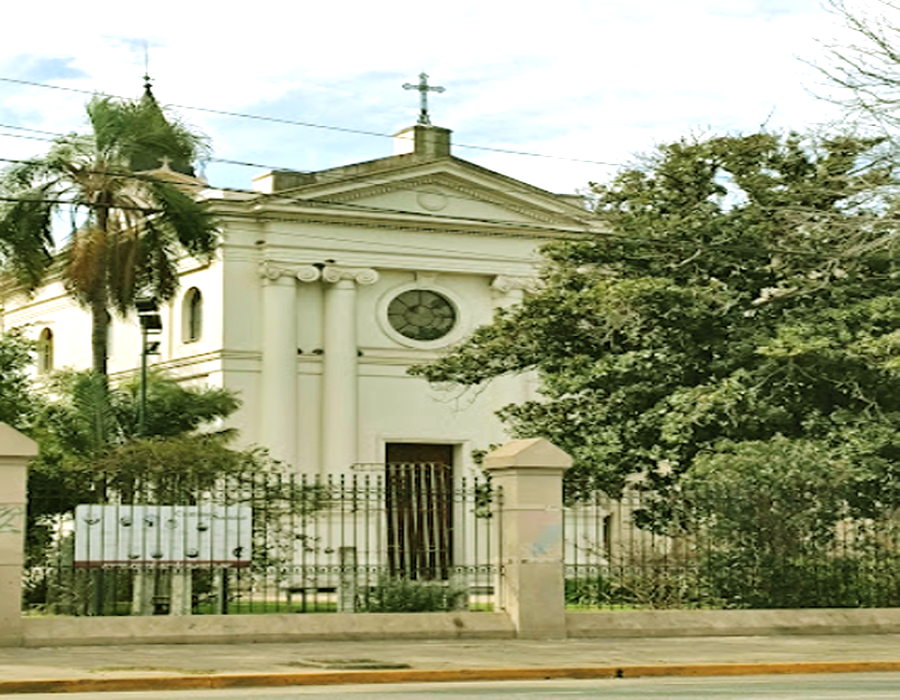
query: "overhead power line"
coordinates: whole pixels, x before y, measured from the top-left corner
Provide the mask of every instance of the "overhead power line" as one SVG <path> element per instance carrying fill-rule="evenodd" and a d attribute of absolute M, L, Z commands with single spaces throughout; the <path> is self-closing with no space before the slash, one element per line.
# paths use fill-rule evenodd
<path fill-rule="evenodd" d="M 337 182 L 347 179 L 346 174 L 341 172 L 341 167 L 319 171 L 306 170 L 242 161 L 210 157 L 205 162 L 228 164 L 274 171 L 316 176 L 315 182 L 309 184 L 327 184 L 331 182 Z M 16 138 L 28 138 L 52 142 L 67 136 L 66 134 L 44 130 L 0 124 L 0 128 L 8 128 L 49 135 L 57 138 L 40 138 L 14 134 L 7 135 Z M 354 175 L 353 181 L 378 185 L 384 184 L 384 180 Z M 472 197 L 453 193 L 441 192 L 445 197 L 466 202 L 479 201 Z M 419 192 L 420 189 L 398 185 L 396 189 L 411 192 Z M 26 163 L 32 161 L 0 158 L 1 161 Z M 522 190 L 499 190 L 505 193 L 518 193 Z"/>
<path fill-rule="evenodd" d="M 323 199 L 291 197 L 277 193 L 269 194 L 235 188 L 213 188 L 221 191 L 256 195 L 260 198 L 341 208 L 358 213 L 416 215 L 421 218 L 436 218 L 445 225 L 429 227 L 426 222 L 408 221 L 400 227 L 414 230 L 452 232 L 467 235 L 514 235 L 517 228 L 519 236 L 527 235 L 522 229 L 552 234 L 552 238 L 559 240 L 586 241 L 590 236 L 662 250 L 681 250 L 692 253 L 729 252 L 758 256 L 761 252 L 758 247 L 729 243 L 702 243 L 694 241 L 635 237 L 608 231 L 584 228 L 580 231 L 562 227 L 474 217 L 447 217 L 436 214 L 369 206 L 350 202 L 339 202 Z M 310 218 L 309 212 L 297 215 L 280 215 L 269 212 L 232 212 L 225 215 L 226 219 L 260 222 L 311 223 L 322 224 L 322 220 Z M 766 247 L 764 253 L 807 258 L 826 259 L 835 255 L 863 259 L 869 251 L 862 251 L 848 256 L 844 250 L 805 250 L 780 247 Z M 470 228 L 453 228 L 452 222 L 463 224 L 483 224 L 501 228 L 497 231 L 477 231 Z M 347 242 L 344 238 L 308 233 L 303 233 L 306 238 Z M 428 248 L 434 252 L 453 252 L 466 256 L 470 251 Z M 75 200 L 48 200 L 54 203 L 87 206 Z M 160 210 L 147 207 L 129 207 L 152 215 Z M 0 201 L 18 201 L 26 198 L 0 197 Z M 368 221 L 360 224 L 370 227 L 380 225 Z M 353 222 L 343 221 L 340 226 L 353 225 Z M 407 248 L 407 244 L 395 244 L 401 248 Z M 145 180 L 147 176 L 132 176 Z M 392 223 L 392 231 L 399 227 Z M 838 220 L 831 225 L 841 225 Z M 14 159 L 0 158 L 9 161 Z"/>
<path fill-rule="evenodd" d="M 332 125 L 314 123 L 269 116 L 253 114 L 168 102 L 166 106 L 218 115 L 276 123 L 352 134 L 385 138 L 395 138 L 394 134 L 357 129 Z M 454 147 L 506 154 L 606 166 L 619 167 L 623 164 L 589 159 L 583 159 L 540 153 L 461 143 L 453 143 Z M 118 99 L 131 99 L 102 92 L 54 85 L 0 76 L 0 81 L 11 83 L 91 95 L 101 95 Z"/>

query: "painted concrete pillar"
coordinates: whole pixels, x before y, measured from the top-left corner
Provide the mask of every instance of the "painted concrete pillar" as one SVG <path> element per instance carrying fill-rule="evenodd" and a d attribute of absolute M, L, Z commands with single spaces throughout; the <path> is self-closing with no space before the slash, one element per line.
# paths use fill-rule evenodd
<path fill-rule="evenodd" d="M 274 457 L 293 466 L 297 465 L 297 423 L 298 401 L 297 355 L 297 320 L 298 316 L 296 280 L 313 281 L 319 277 L 319 270 L 309 265 L 294 269 L 265 263 L 260 268 L 263 284 L 262 380 L 260 402 L 260 439 Z"/>
<path fill-rule="evenodd" d="M 497 514 L 502 535 L 501 554 L 503 573 L 500 579 L 500 599 L 521 638 L 565 638 L 567 633 L 565 616 L 562 511 L 562 480 L 564 473 L 571 465 L 571 457 L 543 438 L 511 441 L 485 456 L 484 467 L 502 492 L 503 505 Z"/>
<path fill-rule="evenodd" d="M 356 292 L 358 285 L 373 284 L 379 278 L 376 270 L 330 266 L 323 269 L 322 278 L 327 284 L 324 302 L 324 340 L 322 410 L 322 464 L 325 473 L 341 473 L 357 462 L 358 418 L 358 360 Z"/>
<path fill-rule="evenodd" d="M 27 461 L 38 453 L 36 443 L 4 423 L 0 423 L 0 646 L 13 646 L 22 644 L 22 579 L 24 560 L 24 548 L 27 470 Z"/>

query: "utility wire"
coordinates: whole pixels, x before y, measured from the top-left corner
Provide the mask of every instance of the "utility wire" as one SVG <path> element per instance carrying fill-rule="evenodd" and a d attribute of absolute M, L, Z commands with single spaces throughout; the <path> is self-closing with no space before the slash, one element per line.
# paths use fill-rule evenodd
<path fill-rule="evenodd" d="M 553 231 L 565 229 L 535 222 L 524 223 L 500 219 L 491 219 L 479 217 L 467 217 L 456 215 L 445 215 L 426 212 L 370 206 L 360 204 L 341 202 L 318 198 L 305 198 L 293 196 L 282 192 L 266 193 L 238 188 L 208 186 L 208 189 L 241 194 L 248 194 L 261 198 L 273 200 L 288 201 L 310 205 L 323 205 L 348 208 L 360 211 L 407 215 L 445 220 L 449 218 L 458 221 L 469 221 L 477 223 L 515 227 L 520 229 L 524 227 Z M 132 178 L 138 180 L 153 179 L 150 175 L 138 173 L 101 173 L 97 174 L 110 174 L 120 178 Z M 38 162 L 32 159 L 16 159 L 0 157 L 0 161 L 19 164 L 32 164 Z M 443 193 L 448 198 L 469 202 L 480 202 L 484 200 Z M 363 181 L 372 184 L 384 184 L 384 179 Z M 397 189 L 418 193 L 419 190 L 402 186 Z M 592 216 L 588 209 L 581 213 L 586 218 Z M 579 225 L 588 230 L 588 226 L 581 221 Z M 570 213 L 569 218 L 575 218 Z"/>
<path fill-rule="evenodd" d="M 410 222 L 404 224 L 405 228 L 424 230 L 447 231 L 472 235 L 515 235 L 519 237 L 528 237 L 533 234 L 522 232 L 523 228 L 550 234 L 554 239 L 585 240 L 587 236 L 595 236 L 639 245 L 670 249 L 716 250 L 737 252 L 758 253 L 759 249 L 731 244 L 699 243 L 651 238 L 638 238 L 608 231 L 584 228 L 580 231 L 562 227 L 479 217 L 454 217 L 426 212 L 418 212 L 316 198 L 294 197 L 280 193 L 262 193 L 252 190 L 219 187 L 209 189 L 253 196 L 264 201 L 268 199 L 305 205 L 335 207 L 362 213 L 402 215 L 430 218 L 445 222 L 449 219 L 462 223 L 485 224 L 507 228 L 508 232 L 474 231 L 443 226 L 430 228 Z M 294 216 L 281 216 L 251 212 L 244 213 L 230 212 L 227 218 L 245 218 L 257 221 L 308 222 L 323 223 L 319 220 Z M 766 248 L 767 252 L 789 255 L 822 258 L 841 251 L 814 251 L 784 248 Z M 791 211 L 803 215 L 824 213 L 817 210 L 781 207 L 780 211 Z M 122 173 L 115 176 L 145 181 L 153 177 L 134 173 Z M 57 203 L 79 206 L 90 206 L 74 200 L 53 200 Z M 32 161 L 4 158 L 0 157 L 0 161 L 26 163 Z M 158 213 L 160 209 L 134 207 L 147 213 Z M 3 197 L 5 201 L 28 200 L 24 197 Z M 846 223 L 834 219 L 828 225 L 839 226 Z M 892 223 L 895 219 L 879 219 L 884 223 Z M 366 221 L 363 225 L 372 226 L 372 222 Z M 398 227 L 392 223 L 391 228 Z"/>
<path fill-rule="evenodd" d="M 393 134 L 363 130 L 340 126 L 319 124 L 275 117 L 172 103 L 167 106 L 223 116 L 227 116 L 318 129 L 383 138 L 396 138 Z M 620 164 L 588 159 L 582 159 L 493 147 L 459 143 L 454 143 L 455 147 L 507 154 L 607 166 L 620 167 Z M 121 99 L 132 99 L 106 93 L 75 88 L 47 84 L 19 79 L 0 77 L 0 81 L 37 87 L 93 95 L 99 95 Z"/>
<path fill-rule="evenodd" d="M 212 157 L 208 157 L 203 162 L 226 164 L 294 174 L 309 175 L 314 175 L 316 179 L 312 182 L 303 184 L 327 184 L 331 182 L 339 182 L 347 179 L 346 174 L 340 172 L 343 166 L 339 166 L 320 171 L 314 171 L 242 161 Z M 60 133 L 15 126 L 0 124 L 0 128 L 9 128 L 57 136 L 54 138 L 41 138 L 15 134 L 4 134 L 9 137 L 33 139 L 53 142 L 70 135 Z M 372 179 L 371 177 L 353 176 L 354 181 L 380 185 L 385 183 L 383 179 Z M 480 201 L 474 198 L 446 192 L 441 192 L 448 198 L 467 202 Z M 398 190 L 413 192 L 419 192 L 419 189 L 399 186 Z M 520 194 L 522 190 L 497 190 L 507 194 Z M 526 187 L 535 187 L 525 183 Z M 0 160 L 11 160 L 1 158 Z"/>
<path fill-rule="evenodd" d="M 864 250 L 859 255 L 847 256 L 843 250 L 805 250 L 777 247 L 760 248 L 736 244 L 699 243 L 694 241 L 650 238 L 638 238 L 609 231 L 598 230 L 578 232 L 572 230 L 552 227 L 539 228 L 553 240 L 590 241 L 591 236 L 621 243 L 666 250 L 678 250 L 709 253 L 719 251 L 757 256 L 761 253 L 768 255 L 775 254 L 816 259 L 826 259 L 834 255 L 865 259 Z M 341 226 L 385 227 L 395 231 L 399 228 L 407 230 L 446 232 L 476 236 L 500 236 L 531 237 L 528 233 L 508 231 L 479 231 L 443 226 L 433 228 L 411 222 L 403 224 L 379 225 L 368 221 L 356 222 L 332 222 Z M 309 218 L 309 214 L 297 216 L 291 215 L 280 216 L 269 213 L 247 212 L 229 212 L 224 218 L 231 220 L 245 220 L 254 222 L 311 223 L 318 225 L 328 225 L 333 223 L 316 218 Z M 409 214 L 410 212 L 385 209 L 324 200 L 295 199 L 298 204 L 320 204 L 378 213 L 396 213 Z M 523 226 L 516 222 L 495 221 L 484 219 L 470 219 L 475 223 L 486 223 L 506 225 L 521 230 Z M 340 242 L 348 239 L 305 233 L 301 233 L 302 237 Z M 447 252 L 462 255 L 470 255 L 470 251 L 425 247 L 421 249 L 436 252 Z M 149 213 L 159 213 L 158 209 L 135 207 L 135 209 Z M 59 203 L 81 205 L 77 201 L 58 200 Z M 387 244 L 400 248 L 409 248 L 407 244 Z M 371 244 L 372 241 L 354 240 L 362 244 Z M 20 198 L 1 198 L 10 202 Z M 244 190 L 232 190 L 239 193 L 248 193 Z M 378 241 L 378 245 L 385 245 L 385 241 Z M 445 220 L 440 215 L 429 215 Z M 521 257 L 508 258 L 519 261 Z M 252 229 L 241 229 L 246 232 Z"/>
<path fill-rule="evenodd" d="M 583 223 L 583 232 L 574 232 L 573 227 L 567 228 L 530 222 L 526 223 L 506 220 L 477 217 L 463 217 L 334 201 L 325 199 L 293 197 L 281 192 L 265 193 L 237 188 L 209 187 L 214 190 L 252 195 L 258 198 L 291 202 L 304 205 L 336 207 L 362 213 L 388 214 L 432 218 L 445 222 L 450 219 L 458 222 L 499 226 L 521 230 L 526 229 L 553 234 L 553 238 L 570 238 L 574 240 L 585 240 L 585 236 L 592 235 L 632 243 L 670 249 L 691 247 L 695 250 L 730 250 L 734 252 L 759 253 L 758 249 L 730 244 L 698 244 L 685 241 L 675 241 L 660 239 L 641 239 L 612 232 L 593 230 Z M 767 252 L 808 257 L 828 257 L 829 251 L 813 251 L 779 248 L 767 248 Z M 280 218 L 256 213 L 240 214 L 231 212 L 229 218 L 245 217 L 260 221 L 300 221 L 293 216 Z M 441 226 L 432 230 L 451 231 L 476 235 L 487 235 L 485 231 L 474 232 Z M 153 178 L 137 173 L 115 173 L 117 177 L 145 180 Z M 780 211 L 792 211 L 802 214 L 824 213 L 820 211 L 781 207 Z M 119 207 L 129 208 L 148 213 L 159 213 L 160 209 L 147 207 Z M 53 203 L 88 206 L 74 200 L 45 200 Z M 0 161 L 25 164 L 36 161 L 0 157 Z M 16 129 L 49 134 L 54 133 L 25 127 L 10 127 Z M 1 201 L 16 201 L 28 198 L 2 197 Z M 407 223 L 406 228 L 426 229 Z M 835 221 L 831 225 L 840 225 L 845 222 Z M 530 235 L 527 233 L 519 233 L 517 237 Z M 476 201 L 469 198 L 459 198 L 468 201 Z M 372 181 L 382 185 L 383 179 L 379 181 Z M 591 216 L 586 210 L 585 215 Z"/>
<path fill-rule="evenodd" d="M 305 205 L 334 207 L 346 209 L 357 212 L 411 216 L 434 219 L 444 222 L 450 220 L 461 223 L 486 224 L 520 230 L 524 229 L 544 231 L 549 233 L 562 232 L 572 233 L 572 229 L 533 222 L 518 222 L 509 220 L 478 217 L 452 216 L 432 213 L 367 205 L 349 202 L 342 202 L 319 198 L 304 198 L 278 193 L 263 193 L 252 190 L 222 187 L 208 187 L 209 190 L 226 192 L 245 195 L 251 195 L 262 201 L 273 200 L 277 203 L 287 202 Z M 114 173 L 104 173 L 122 179 L 134 179 L 140 181 L 151 181 L 155 179 L 152 175 L 137 173 Z M 48 202 L 87 207 L 93 206 L 76 200 L 43 200 Z M 0 197 L 4 201 L 35 201 L 30 197 Z M 0 157 L 0 161 L 25 164 L 33 161 Z M 146 207 L 146 212 L 151 213 L 161 211 L 157 208 Z M 263 218 L 265 216 L 253 213 L 252 217 Z M 590 230 L 582 223 L 586 234 Z M 519 236 L 529 236 L 523 233 Z M 288 218 L 284 220 L 295 220 Z"/>
<path fill-rule="evenodd" d="M 284 192 L 265 193 L 241 188 L 208 186 L 207 190 L 254 196 L 259 201 L 269 200 L 278 203 L 289 202 L 304 205 L 335 207 L 370 213 L 414 216 L 418 218 L 429 218 L 445 222 L 449 220 L 460 222 L 498 226 L 519 229 L 538 229 L 553 233 L 573 234 L 578 226 L 567 227 L 542 224 L 538 222 L 526 222 L 480 217 L 469 217 L 375 206 L 349 202 L 343 202 L 320 198 L 292 196 Z M 586 234 L 593 234 L 644 243 L 654 241 L 662 244 L 671 243 L 660 239 L 640 239 L 610 232 L 598 231 L 581 222 L 581 233 L 575 234 L 580 239 Z M 156 179 L 150 174 L 121 172 L 111 174 L 118 178 L 145 181 Z M 800 214 L 819 214 L 826 213 L 819 210 L 796 207 L 780 207 L 778 211 L 790 211 Z M 36 161 L 0 157 L 0 161 L 27 164 Z M 794 251 L 783 249 L 775 252 L 793 253 L 803 253 L 806 251 Z M 585 215 L 590 217 L 591 213 L 586 211 Z M 263 215 L 251 214 L 258 217 Z"/>

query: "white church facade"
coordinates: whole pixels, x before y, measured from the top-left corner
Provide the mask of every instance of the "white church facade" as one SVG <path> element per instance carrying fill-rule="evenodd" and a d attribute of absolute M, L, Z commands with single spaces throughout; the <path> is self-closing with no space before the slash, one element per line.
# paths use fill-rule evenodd
<path fill-rule="evenodd" d="M 396 135 L 397 153 L 380 159 L 317 172 L 272 171 L 255 179 L 252 191 L 204 189 L 200 192 L 221 222 L 222 244 L 215 260 L 207 265 L 184 263 L 178 297 L 163 307 L 159 354 L 151 357 L 152 365 L 193 383 L 223 386 L 237 392 L 243 405 L 230 421 L 244 444 L 260 444 L 298 471 L 310 474 L 340 474 L 355 466 L 383 464 L 387 461 L 448 463 L 460 475 L 474 468 L 471 452 L 507 440 L 495 410 L 535 395 L 531 379 L 525 376 L 500 378 L 482 391 L 437 387 L 407 373 L 408 366 L 435 358 L 491 319 L 497 307 L 515 304 L 536 280 L 540 245 L 551 239 L 593 231 L 600 226 L 576 197 L 556 195 L 452 156 L 449 130 L 420 123 Z M 31 298 L 9 295 L 3 300 L 1 328 L 23 327 L 40 342 L 39 373 L 63 367 L 90 367 L 90 332 L 87 312 L 74 306 L 60 284 L 49 284 Z M 115 320 L 111 332 L 110 371 L 114 376 L 132 374 L 140 364 L 142 341 L 136 320 Z"/>

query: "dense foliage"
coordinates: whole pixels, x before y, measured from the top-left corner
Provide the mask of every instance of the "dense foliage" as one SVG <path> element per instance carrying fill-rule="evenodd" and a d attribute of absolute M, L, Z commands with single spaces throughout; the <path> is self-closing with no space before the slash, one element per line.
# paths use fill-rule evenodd
<path fill-rule="evenodd" d="M 147 431 L 139 438 L 138 421 L 139 385 L 135 380 L 108 388 L 102 377 L 89 372 L 59 374 L 48 390 L 49 394 L 35 418 L 30 432 L 39 444 L 39 455 L 30 463 L 28 479 L 30 551 L 40 551 L 48 538 L 54 516 L 73 510 L 77 504 L 100 502 L 111 492 L 124 499 L 141 484 L 154 484 L 156 488 L 170 490 L 175 483 L 197 488 L 221 475 L 248 470 L 248 464 L 263 459 L 257 453 L 234 450 L 228 446 L 230 431 L 210 431 L 211 427 L 237 409 L 239 402 L 231 392 L 220 388 L 198 388 L 186 386 L 162 375 L 150 375 L 147 393 Z"/>
<path fill-rule="evenodd" d="M 29 424 L 37 406 L 37 400 L 31 392 L 31 384 L 27 369 L 32 361 L 33 344 L 16 331 L 0 335 L 0 421 L 21 430 Z"/>
<path fill-rule="evenodd" d="M 755 135 L 686 140 L 666 146 L 606 184 L 594 186 L 598 213 L 609 223 L 608 234 L 550 243 L 540 288 L 517 307 L 499 312 L 492 324 L 478 329 L 471 339 L 436 362 L 411 370 L 430 380 L 475 385 L 507 373 L 537 370 L 542 381 L 542 399 L 504 408 L 502 414 L 516 436 L 545 436 L 576 459 L 567 477 L 569 498 L 598 487 L 617 494 L 631 475 L 639 474 L 647 487 L 665 491 L 702 460 L 745 443 L 781 438 L 812 442 L 829 455 L 843 454 L 860 469 L 857 506 L 871 508 L 897 501 L 900 449 L 900 288 L 892 235 L 892 166 L 879 157 L 880 142 L 842 136 L 823 141 L 764 133 Z"/>

